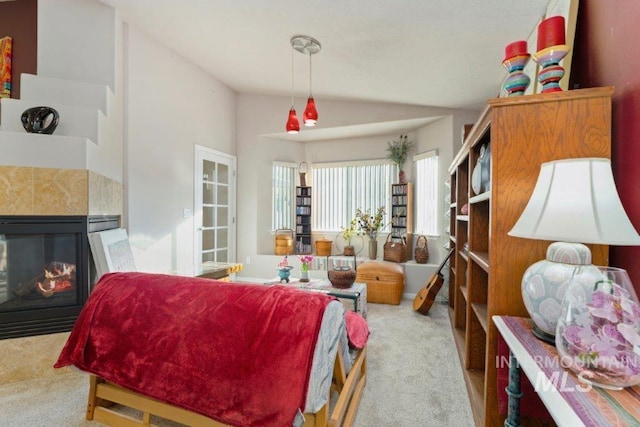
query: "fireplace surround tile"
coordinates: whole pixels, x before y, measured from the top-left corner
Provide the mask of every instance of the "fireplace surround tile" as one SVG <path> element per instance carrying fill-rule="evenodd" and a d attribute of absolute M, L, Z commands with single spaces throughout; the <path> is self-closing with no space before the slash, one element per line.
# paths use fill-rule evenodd
<path fill-rule="evenodd" d="M 33 190 L 34 208 L 33 215 L 88 215 L 88 193 L 87 189 L 88 179 L 86 170 L 62 169 L 34 168 L 34 183 Z"/>
<path fill-rule="evenodd" d="M 88 178 L 89 198 L 88 203 L 89 215 L 120 215 L 123 210 L 123 195 L 122 184 L 89 170 Z"/>
<path fill-rule="evenodd" d="M 123 209 L 123 184 L 114 180 L 91 171 L 80 169 L 64 169 L 11 166 L 0 166 L 0 215 L 122 215 Z"/>
<path fill-rule="evenodd" d="M 33 210 L 33 168 L 18 167 L 12 166 L 0 166 L 0 211 L 7 215 L 20 215 L 27 211 Z"/>

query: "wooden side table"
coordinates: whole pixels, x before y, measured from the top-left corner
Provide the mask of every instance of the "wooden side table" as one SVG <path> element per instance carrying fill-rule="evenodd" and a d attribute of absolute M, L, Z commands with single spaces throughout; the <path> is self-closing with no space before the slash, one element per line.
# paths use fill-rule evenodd
<path fill-rule="evenodd" d="M 542 342 L 533 335 L 530 319 L 508 316 L 493 316 L 492 320 L 517 361 L 516 365 L 523 370 L 556 423 L 561 426 L 585 426 L 589 427 L 618 426 L 640 426 L 640 386 L 628 387 L 618 392 L 590 386 L 582 382 L 570 371 L 562 367 L 561 360 L 554 346 Z M 508 387 L 514 396 L 518 394 L 519 390 L 512 388 L 512 384 Z M 518 425 L 518 419 L 511 419 L 511 425 Z"/>
<path fill-rule="evenodd" d="M 198 265 L 194 270 L 184 271 L 177 271 L 170 273 L 173 274 L 190 277 L 198 277 L 218 280 L 223 281 L 229 281 L 231 274 L 239 272 L 243 269 L 243 264 L 239 263 L 213 262 L 206 262 Z"/>

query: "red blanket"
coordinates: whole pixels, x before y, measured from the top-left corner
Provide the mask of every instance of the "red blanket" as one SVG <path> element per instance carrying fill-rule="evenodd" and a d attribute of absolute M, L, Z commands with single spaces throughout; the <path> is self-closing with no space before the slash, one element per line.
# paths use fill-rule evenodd
<path fill-rule="evenodd" d="M 103 276 L 96 286 L 80 315 L 55 367 L 72 365 L 136 392 L 197 412 L 221 422 L 237 426 L 254 425 L 291 426 L 298 409 L 304 409 L 314 350 L 325 307 L 333 299 L 324 294 L 306 292 L 284 287 L 226 283 L 209 280 L 143 273 L 111 273 Z"/>

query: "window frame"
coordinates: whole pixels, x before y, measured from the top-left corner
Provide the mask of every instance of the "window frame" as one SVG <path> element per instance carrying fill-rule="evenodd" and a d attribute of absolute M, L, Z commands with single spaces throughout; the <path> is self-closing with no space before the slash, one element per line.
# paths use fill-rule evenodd
<path fill-rule="evenodd" d="M 272 161 L 272 212 L 271 225 L 273 233 L 278 229 L 294 229 L 295 225 L 296 185 L 296 177 L 298 169 L 298 163 L 293 162 L 281 161 Z M 288 218 L 289 218 L 289 224 L 276 224 L 277 209 L 280 197 L 281 196 L 275 193 L 281 188 L 275 185 L 275 167 L 292 168 L 291 186 L 288 193 L 290 202 Z"/>

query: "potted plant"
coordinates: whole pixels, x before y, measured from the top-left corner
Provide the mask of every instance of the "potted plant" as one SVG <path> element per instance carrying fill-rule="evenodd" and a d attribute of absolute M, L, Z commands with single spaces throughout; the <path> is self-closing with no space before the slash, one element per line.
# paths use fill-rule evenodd
<path fill-rule="evenodd" d="M 379 233 L 387 224 L 384 223 L 385 207 L 381 206 L 376 211 L 375 215 L 372 215 L 369 210 L 363 211 L 362 209 L 358 208 L 356 212 L 356 217 L 359 229 L 369 237 L 369 259 L 376 259 L 377 255 L 377 238 Z"/>
<path fill-rule="evenodd" d="M 406 181 L 404 169 L 404 164 L 410 150 L 413 146 L 414 142 L 408 140 L 408 136 L 401 134 L 399 140 L 393 140 L 388 142 L 387 153 L 388 151 L 388 158 L 398 165 L 399 173 L 399 183 L 405 183 Z"/>
<path fill-rule="evenodd" d="M 361 235 L 361 231 L 358 227 L 358 222 L 357 218 L 353 218 L 347 227 L 342 227 L 342 235 L 347 244 L 344 248 L 343 255 L 348 256 L 352 256 L 356 253 L 354 247 L 352 244 L 352 238 L 356 236 Z"/>

